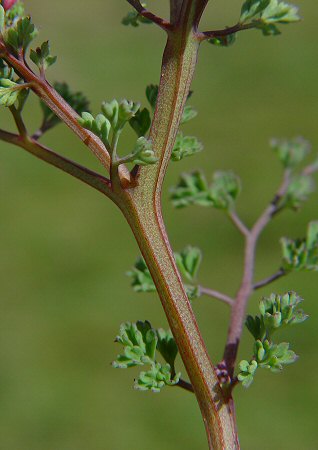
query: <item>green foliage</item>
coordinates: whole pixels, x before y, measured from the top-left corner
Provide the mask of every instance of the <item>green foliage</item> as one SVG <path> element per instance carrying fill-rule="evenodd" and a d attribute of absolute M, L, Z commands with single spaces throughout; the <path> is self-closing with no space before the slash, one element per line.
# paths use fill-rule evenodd
<path fill-rule="evenodd" d="M 183 173 L 180 177 L 179 183 L 171 189 L 171 197 L 173 205 L 177 208 L 185 207 L 191 205 L 208 206 L 212 206 L 212 200 L 209 194 L 209 187 L 205 177 L 201 171 L 193 171 L 191 174 Z"/>
<path fill-rule="evenodd" d="M 178 354 L 178 348 L 171 332 L 171 330 L 166 331 L 160 327 L 157 331 L 157 335 L 158 339 L 157 344 L 157 349 L 167 363 L 173 368 L 175 364 L 175 360 Z"/>
<path fill-rule="evenodd" d="M 110 148 L 109 140 L 109 136 L 111 125 L 109 121 L 103 114 L 99 114 L 95 117 L 91 114 L 87 112 L 83 112 L 81 118 L 77 120 L 82 126 L 92 132 L 101 139 L 101 141 L 105 144 L 106 148 Z"/>
<path fill-rule="evenodd" d="M 301 174 L 299 175 L 295 175 L 290 182 L 286 193 L 283 197 L 281 201 L 281 206 L 295 210 L 298 210 L 302 205 L 307 200 L 309 195 L 315 191 L 315 184 L 312 176 L 305 174 Z"/>
<path fill-rule="evenodd" d="M 291 140 L 281 139 L 273 139 L 270 144 L 274 152 L 275 152 L 285 168 L 289 169 L 293 169 L 299 165 L 305 158 L 310 152 L 311 146 L 308 141 L 301 137 L 297 137 Z"/>
<path fill-rule="evenodd" d="M 187 281 L 194 282 L 196 278 L 199 269 L 202 261 L 202 253 L 200 249 L 196 247 L 188 246 L 179 253 L 175 253 L 175 257 L 176 263 L 181 274 Z"/>
<path fill-rule="evenodd" d="M 129 101 L 125 99 L 119 102 L 115 99 L 110 102 L 103 102 L 101 107 L 102 111 L 105 116 L 109 121 L 114 132 L 119 132 L 122 130 L 126 123 L 130 121 L 136 114 L 140 107 L 140 104 L 132 101 Z"/>
<path fill-rule="evenodd" d="M 154 284 L 148 268 L 143 258 L 139 257 L 136 261 L 133 269 L 126 274 L 131 278 L 131 285 L 134 291 L 139 292 L 155 292 L 156 288 Z"/>
<path fill-rule="evenodd" d="M 137 27 L 141 24 L 152 24 L 152 21 L 144 17 L 140 14 L 134 9 L 129 12 L 128 13 L 122 20 L 122 24 L 126 26 L 130 26 Z M 146 3 L 142 3 L 142 7 L 146 7 Z"/>
<path fill-rule="evenodd" d="M 54 88 L 73 109 L 80 115 L 85 111 L 89 111 L 89 102 L 85 95 L 81 92 L 77 91 L 76 92 L 72 91 L 68 84 L 63 82 L 55 82 L 53 85 Z M 43 102 L 41 102 L 41 106 L 43 114 L 43 121 L 41 127 L 42 131 L 46 131 L 52 128 L 60 122 L 60 120 L 48 106 Z"/>
<path fill-rule="evenodd" d="M 210 194 L 212 201 L 214 207 L 218 209 L 229 210 L 233 208 L 235 201 L 239 194 L 241 190 L 241 186 L 240 179 L 232 172 L 226 172 L 217 172 L 214 174 L 213 181 L 210 187 Z"/>
<path fill-rule="evenodd" d="M 235 201 L 241 190 L 241 184 L 239 179 L 234 173 L 221 171 L 215 173 L 211 185 L 209 186 L 203 174 L 199 171 L 195 171 L 189 174 L 182 174 L 178 185 L 172 189 L 171 199 L 175 207 L 179 208 L 194 204 L 202 206 L 212 206 L 218 209 L 227 211 L 231 210 L 234 206 Z"/>
<path fill-rule="evenodd" d="M 184 136 L 183 133 L 179 132 L 176 139 L 174 147 L 172 151 L 171 158 L 172 161 L 179 161 L 184 158 L 190 156 L 194 155 L 199 152 L 203 150 L 203 145 L 199 142 L 197 138 L 192 136 Z"/>
<path fill-rule="evenodd" d="M 153 111 L 154 111 L 156 104 L 157 99 L 159 90 L 159 86 L 157 85 L 151 84 L 146 87 L 146 96 L 149 103 Z"/>
<path fill-rule="evenodd" d="M 283 295 L 271 294 L 271 296 L 262 298 L 259 304 L 259 308 L 260 314 L 254 317 L 248 315 L 246 321 L 246 326 L 255 339 L 254 348 L 254 355 L 250 362 L 243 360 L 239 365 L 240 372 L 238 378 L 246 388 L 252 383 L 257 367 L 269 369 L 273 372 L 278 372 L 282 370 L 284 365 L 290 364 L 296 361 L 297 355 L 289 348 L 289 344 L 284 342 L 279 344 L 272 343 L 272 335 L 279 329 L 288 326 L 304 322 L 308 317 L 302 310 L 297 308 L 303 299 L 293 292 L 289 292 Z"/>
<path fill-rule="evenodd" d="M 18 99 L 24 89 L 25 89 L 23 84 L 19 84 L 14 82 L 7 78 L 1 78 L 0 81 L 0 105 L 7 107 L 13 106 L 14 104 Z"/>
<path fill-rule="evenodd" d="M 0 79 L 6 79 L 13 80 L 14 74 L 14 70 L 8 66 L 4 60 L 0 58 Z"/>
<path fill-rule="evenodd" d="M 133 152 L 129 158 L 129 162 L 133 162 L 133 164 L 141 165 L 142 166 L 154 164 L 158 161 L 158 158 L 156 157 L 152 147 L 152 142 L 144 137 L 139 137 L 137 140 L 134 151 Z"/>
<path fill-rule="evenodd" d="M 174 364 L 178 351 L 177 347 L 170 331 L 158 330 L 153 329 L 148 321 L 144 322 L 139 321 L 136 323 L 127 322 L 121 325 L 119 334 L 116 338 L 116 341 L 124 346 L 124 350 L 123 354 L 117 356 L 117 359 L 113 363 L 113 367 L 118 368 L 126 368 L 149 365 L 151 369 L 141 372 L 135 382 L 135 389 L 144 391 L 149 390 L 153 392 L 160 392 L 161 388 L 165 386 L 174 386 L 179 382 L 180 374 L 176 374 L 174 368 Z M 156 352 L 158 351 L 168 363 L 162 364 L 156 360 Z"/>
<path fill-rule="evenodd" d="M 201 295 L 198 285 L 196 283 L 196 278 L 202 259 L 202 253 L 200 249 L 196 247 L 188 246 L 179 253 L 177 252 L 174 253 L 176 263 L 179 270 L 186 282 L 190 282 L 192 284 L 185 284 L 184 286 L 189 299 L 193 300 Z M 136 262 L 134 268 L 126 274 L 131 278 L 131 285 L 136 292 L 155 292 L 156 289 L 148 268 L 143 258 L 139 257 Z"/>
<path fill-rule="evenodd" d="M 20 51 L 25 52 L 28 47 L 37 34 L 37 30 L 32 22 L 30 17 L 23 17 L 13 22 L 12 26 L 6 29 L 4 35 L 4 39 L 6 44 L 10 45 L 17 55 Z"/>
<path fill-rule="evenodd" d="M 256 361 L 254 359 L 250 362 L 246 361 L 247 360 L 242 360 L 239 364 L 239 368 L 240 372 L 238 375 L 238 380 L 243 383 L 241 384 L 245 387 L 248 388 L 252 383 L 254 379 L 254 376 L 258 366 Z"/>
<path fill-rule="evenodd" d="M 283 258 L 283 266 L 284 270 L 289 271 L 293 270 L 297 271 L 304 270 L 309 270 L 318 271 L 318 221 L 313 221 L 308 224 L 307 237 L 304 239 L 299 239 L 293 240 L 285 237 L 281 239 L 282 252 Z"/>
<path fill-rule="evenodd" d="M 209 43 L 216 46 L 221 47 L 229 47 L 233 45 L 236 41 L 236 33 L 234 33 L 224 36 L 222 36 L 214 37 L 208 40 Z"/>
<path fill-rule="evenodd" d="M 133 129 L 136 133 L 138 137 L 145 136 L 149 130 L 149 129 L 151 125 L 151 118 L 149 110 L 146 108 L 141 109 L 143 110 L 138 110 L 135 115 L 135 116 L 130 119 L 129 123 Z"/>
<path fill-rule="evenodd" d="M 41 47 L 37 47 L 36 50 L 31 50 L 30 54 L 30 58 L 34 63 L 40 70 L 45 72 L 48 68 L 56 62 L 57 58 L 56 56 L 53 57 L 50 53 L 50 48 L 49 41 L 46 41 L 41 44 Z"/>
<path fill-rule="evenodd" d="M 193 119 L 198 115 L 198 113 L 192 106 L 188 105 L 187 104 L 184 108 L 184 109 L 181 120 L 181 125 L 188 122 Z"/>
<path fill-rule="evenodd" d="M 281 34 L 276 25 L 283 24 L 287 24 L 299 21 L 298 8 L 285 2 L 278 0 L 246 0 L 243 5 L 241 12 L 240 23 L 244 25 L 248 24 L 253 28 L 260 29 L 265 36 Z"/>

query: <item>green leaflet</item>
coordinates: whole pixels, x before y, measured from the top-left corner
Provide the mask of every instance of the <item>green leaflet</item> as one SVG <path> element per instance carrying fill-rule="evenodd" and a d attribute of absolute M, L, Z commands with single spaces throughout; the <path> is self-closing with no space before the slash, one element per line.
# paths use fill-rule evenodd
<path fill-rule="evenodd" d="M 192 136 L 185 136 L 180 131 L 177 136 L 176 141 L 174 147 L 172 151 L 171 158 L 172 161 L 179 161 L 184 158 L 190 156 L 194 155 L 199 152 L 203 150 L 203 145 L 199 142 L 197 138 Z"/>
<path fill-rule="evenodd" d="M 178 208 L 188 206 L 193 204 L 203 206 L 212 206 L 218 209 L 225 210 L 231 210 L 241 190 L 241 186 L 240 179 L 232 172 L 219 171 L 214 174 L 212 183 L 209 186 L 203 174 L 199 171 L 196 171 L 189 174 L 183 174 L 177 186 L 172 189 L 171 198 L 174 206 Z"/>
<path fill-rule="evenodd" d="M 21 51 L 25 52 L 28 47 L 37 34 L 38 33 L 30 17 L 23 17 L 13 22 L 11 27 L 5 29 L 4 38 L 5 42 L 13 48 L 16 54 L 17 54 Z"/>
<path fill-rule="evenodd" d="M 246 0 L 243 5 L 241 11 L 240 23 L 244 25 L 249 24 L 254 28 L 260 29 L 265 36 L 281 34 L 277 26 L 277 25 L 297 22 L 301 19 L 298 13 L 298 8 L 283 1 L 277 0 Z"/>
<path fill-rule="evenodd" d="M 134 151 L 132 153 L 130 159 L 133 164 L 141 165 L 142 166 L 146 165 L 155 164 L 158 160 L 158 159 L 155 155 L 152 145 L 152 142 L 144 137 L 139 137 L 137 140 Z"/>
<path fill-rule="evenodd" d="M 22 91 L 28 89 L 26 88 L 25 88 L 23 84 L 19 84 L 14 82 L 9 79 L 5 78 L 1 78 L 3 79 L 0 79 L 0 105 L 7 107 L 13 106 L 15 102 L 17 102 L 19 97 L 22 93 Z"/>
<path fill-rule="evenodd" d="M 278 372 L 282 370 L 284 366 L 292 363 L 296 361 L 298 357 L 290 348 L 288 343 L 284 342 L 279 344 L 272 343 L 272 336 L 277 330 L 287 326 L 304 322 L 308 317 L 302 310 L 297 308 L 303 299 L 294 292 L 288 292 L 283 295 L 271 294 L 271 296 L 262 298 L 259 304 L 259 308 L 260 314 L 254 317 L 248 315 L 246 321 L 246 326 L 254 338 L 254 353 L 251 362 L 244 360 L 239 363 L 239 369 L 238 380 L 242 382 L 243 386 L 249 387 L 253 380 L 257 368 L 262 368 L 269 369 L 273 372 Z"/>
<path fill-rule="evenodd" d="M 57 58 L 56 56 L 53 57 L 50 52 L 50 48 L 49 41 L 46 41 L 41 44 L 41 47 L 37 47 L 35 51 L 31 49 L 30 56 L 30 58 L 37 66 L 40 70 L 45 72 L 48 68 L 56 62 Z"/>
<path fill-rule="evenodd" d="M 288 271 L 295 270 L 295 271 L 308 270 L 318 271 L 318 221 L 313 221 L 308 224 L 307 235 L 306 239 L 299 239 L 293 240 L 285 237 L 281 239 L 283 262 L 283 268 Z"/>
<path fill-rule="evenodd" d="M 134 9 L 134 10 L 129 11 L 127 15 L 122 19 L 122 24 L 126 26 L 139 27 L 140 24 L 150 24 L 154 23 L 150 20 L 146 18 L 141 15 Z M 142 7 L 146 7 L 146 3 L 142 3 Z"/>
<path fill-rule="evenodd" d="M 292 169 L 296 168 L 306 157 L 310 153 L 311 147 L 310 143 L 302 137 L 297 137 L 291 140 L 281 139 L 275 139 L 271 140 L 270 144 L 272 149 L 277 155 L 279 159 L 285 168 Z"/>
<path fill-rule="evenodd" d="M 153 392 L 160 392 L 161 388 L 165 386 L 174 386 L 179 382 L 180 374 L 176 374 L 174 368 L 174 364 L 178 351 L 177 347 L 170 331 L 158 330 L 153 329 L 148 321 L 143 322 L 139 321 L 135 323 L 126 322 L 120 326 L 120 332 L 115 341 L 122 344 L 124 348 L 123 354 L 118 355 L 116 360 L 112 363 L 114 368 L 128 368 L 138 366 L 150 366 L 149 370 L 141 372 L 136 380 L 134 385 L 135 389 L 144 391 L 149 390 Z M 167 363 L 162 364 L 156 360 L 158 350 Z"/>
<path fill-rule="evenodd" d="M 188 246 L 179 253 L 174 253 L 177 266 L 181 274 L 186 281 L 192 283 L 183 285 L 190 300 L 193 300 L 201 295 L 198 287 L 196 284 L 196 278 L 202 259 L 202 253 L 200 249 L 192 246 Z M 136 262 L 134 268 L 126 274 L 131 278 L 131 285 L 136 292 L 155 292 L 156 289 L 147 266 L 143 258 L 139 257 Z"/>

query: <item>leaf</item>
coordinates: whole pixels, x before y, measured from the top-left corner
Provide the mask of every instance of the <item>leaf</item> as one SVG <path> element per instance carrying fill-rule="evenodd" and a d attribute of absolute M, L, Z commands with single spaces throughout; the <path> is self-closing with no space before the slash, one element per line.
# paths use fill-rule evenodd
<path fill-rule="evenodd" d="M 283 342 L 277 345 L 269 342 L 268 340 L 263 341 L 265 342 L 257 341 L 255 343 L 255 354 L 257 358 L 258 366 L 261 368 L 269 369 L 273 372 L 278 372 L 282 370 L 284 365 L 289 365 L 296 361 L 298 357 L 293 351 L 289 349 L 289 343 Z"/>
<path fill-rule="evenodd" d="M 241 381 L 243 386 L 247 388 L 251 385 L 254 379 L 255 374 L 258 367 L 257 361 L 253 360 L 250 363 L 246 360 L 242 360 L 239 364 L 239 368 L 240 372 L 237 377 L 239 381 Z"/>
<path fill-rule="evenodd" d="M 126 274 L 132 279 L 131 285 L 134 291 L 139 292 L 155 292 L 156 288 L 154 284 L 148 268 L 143 258 L 139 257 L 136 262 L 134 268 Z"/>
<path fill-rule="evenodd" d="M 37 34 L 37 30 L 32 22 L 30 17 L 22 17 L 9 28 L 7 28 L 4 37 L 5 42 L 9 45 L 15 50 L 16 54 L 18 54 L 20 50 L 25 51 Z"/>
<path fill-rule="evenodd" d="M 249 21 L 251 19 L 259 15 L 269 4 L 271 0 L 246 0 L 243 4 L 241 11 L 241 15 L 240 20 L 241 23 L 245 23 Z"/>
<path fill-rule="evenodd" d="M 276 25 L 279 24 L 287 24 L 297 22 L 301 19 L 298 13 L 298 8 L 283 1 L 277 0 L 246 0 L 242 7 L 240 21 L 241 24 L 249 24 L 253 27 L 261 30 L 265 36 L 281 34 Z"/>
<path fill-rule="evenodd" d="M 136 133 L 138 137 L 145 136 L 149 130 L 149 129 L 151 125 L 151 119 L 149 110 L 146 108 L 141 109 L 143 110 L 138 110 L 135 115 L 135 116 L 130 119 L 129 123 L 133 129 Z"/>
<path fill-rule="evenodd" d="M 157 331 L 158 342 L 157 343 L 157 349 L 167 363 L 174 369 L 175 360 L 178 354 L 178 348 L 175 341 L 173 336 L 170 330 L 166 331 L 160 327 Z"/>
<path fill-rule="evenodd" d="M 56 56 L 53 57 L 50 53 L 50 48 L 49 41 L 47 41 L 42 43 L 41 47 L 37 47 L 36 50 L 31 50 L 30 54 L 30 58 L 39 69 L 45 71 L 52 65 L 56 62 L 57 58 Z"/>
<path fill-rule="evenodd" d="M 3 6 L 0 5 L 0 33 L 2 33 L 4 29 L 5 23 L 5 12 Z"/>
<path fill-rule="evenodd" d="M 184 136 L 180 131 L 177 136 L 176 140 L 171 156 L 172 161 L 179 161 L 184 158 L 195 154 L 203 150 L 203 145 L 199 142 L 197 138 L 192 136 Z"/>
<path fill-rule="evenodd" d="M 151 84 L 147 86 L 146 91 L 146 96 L 149 103 L 153 111 L 154 111 L 155 108 L 158 95 L 159 87 L 158 85 Z"/>
<path fill-rule="evenodd" d="M 166 332 L 162 329 L 154 330 L 149 322 L 138 321 L 137 323 L 126 322 L 120 326 L 120 332 L 115 341 L 124 346 L 123 354 L 118 355 L 116 360 L 111 364 L 116 368 L 128 368 L 138 366 L 150 365 L 150 369 L 146 371 L 141 372 L 135 382 L 134 388 L 143 391 L 150 390 L 153 392 L 159 392 L 165 385 L 172 386 L 178 383 L 180 378 L 180 373 L 176 374 L 171 368 L 170 363 L 162 364 L 156 361 L 156 357 L 157 345 L 159 350 L 174 366 L 174 361 L 178 351 L 170 332 Z"/>
<path fill-rule="evenodd" d="M 127 368 L 139 365 L 149 364 L 153 361 L 155 357 L 157 341 L 158 339 L 155 330 L 153 330 L 150 323 L 138 321 L 137 323 L 132 323 L 128 322 L 124 323 L 120 326 L 120 334 L 116 337 L 116 341 L 124 346 L 124 354 L 118 355 L 116 360 L 113 363 L 113 367 L 118 368 Z"/>
<path fill-rule="evenodd" d="M 304 270 L 311 270 L 318 271 L 318 221 L 313 221 L 308 224 L 307 237 L 304 239 L 299 239 L 293 240 L 285 237 L 280 240 L 282 248 L 283 264 L 284 269 L 288 271 L 293 270 L 297 271 Z"/>
<path fill-rule="evenodd" d="M 175 258 L 177 266 L 179 270 L 184 277 L 186 279 L 192 283 L 195 279 L 201 263 L 202 259 L 202 253 L 200 249 L 196 247 L 188 246 L 179 253 L 175 253 Z"/>
<path fill-rule="evenodd" d="M 184 108 L 181 120 L 181 125 L 188 122 L 194 118 L 198 115 L 198 113 L 192 106 L 188 105 L 187 104 Z"/>
<path fill-rule="evenodd" d="M 220 171 L 214 174 L 213 181 L 210 187 L 209 191 L 213 206 L 218 209 L 229 210 L 233 208 L 235 201 L 239 194 L 241 190 L 241 186 L 240 179 L 234 173 L 229 171 L 225 172 Z"/>
<path fill-rule="evenodd" d="M 180 208 L 191 205 L 212 206 L 213 204 L 206 179 L 204 175 L 199 171 L 195 171 L 187 175 L 186 173 L 181 175 L 180 180 L 176 187 L 171 188 L 171 198 L 172 202 L 175 207 Z"/>
<path fill-rule="evenodd" d="M 98 114 L 95 119 L 92 114 L 86 112 L 82 112 L 82 117 L 78 119 L 79 124 L 83 127 L 94 133 L 98 137 L 100 138 L 108 149 L 110 145 L 108 140 L 111 127 L 109 120 L 102 114 Z"/>
<path fill-rule="evenodd" d="M 152 145 L 152 142 L 144 137 L 141 137 L 137 140 L 135 148 L 132 154 L 132 162 L 137 165 L 141 165 L 144 166 L 154 164 L 158 161 L 158 159 L 155 155 Z"/>
<path fill-rule="evenodd" d="M 310 143 L 301 137 L 297 137 L 290 140 L 274 139 L 270 142 L 272 150 L 275 152 L 285 168 L 293 169 L 299 165 L 305 158 L 309 153 L 311 149 Z"/>
<path fill-rule="evenodd" d="M 136 10 L 132 10 L 128 12 L 128 13 L 122 20 L 122 24 L 126 26 L 130 26 L 137 27 L 141 24 L 152 24 L 153 22 L 139 14 Z M 147 5 L 144 3 L 142 3 L 142 6 L 144 7 Z"/>
<path fill-rule="evenodd" d="M 313 178 L 309 175 L 301 174 L 303 175 L 298 175 L 294 176 L 289 185 L 286 193 L 281 202 L 283 206 L 291 209 L 298 210 L 305 201 L 307 201 L 308 197 L 311 193 L 315 191 L 315 184 Z"/>
<path fill-rule="evenodd" d="M 21 90 L 25 89 L 22 84 L 18 84 L 8 79 L 4 78 L 3 78 L 1 79 L 0 80 L 0 105 L 7 107 L 13 106 L 16 101 L 17 101 L 19 96 L 21 92 Z"/>
<path fill-rule="evenodd" d="M 236 33 L 234 33 L 224 36 L 220 36 L 209 39 L 208 42 L 213 45 L 221 47 L 229 47 L 233 45 L 236 41 Z"/>
<path fill-rule="evenodd" d="M 180 373 L 176 374 L 172 379 L 171 369 L 169 364 L 162 365 L 159 363 L 151 365 L 151 369 L 145 372 L 141 372 L 138 377 L 135 381 L 134 387 L 136 390 L 145 391 L 151 390 L 152 392 L 157 393 L 166 385 L 171 386 L 178 384 L 180 377 Z"/>

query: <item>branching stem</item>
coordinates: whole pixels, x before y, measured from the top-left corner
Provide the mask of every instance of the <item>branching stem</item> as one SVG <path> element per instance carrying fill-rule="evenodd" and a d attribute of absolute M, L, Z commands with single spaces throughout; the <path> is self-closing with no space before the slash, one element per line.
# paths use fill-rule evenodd
<path fill-rule="evenodd" d="M 254 277 L 255 255 L 257 243 L 262 232 L 274 216 L 279 207 L 279 202 L 286 192 L 289 184 L 290 175 L 290 171 L 286 170 L 284 174 L 284 179 L 273 200 L 261 215 L 252 228 L 247 234 L 245 238 L 244 267 L 241 285 L 236 296 L 236 300 L 232 308 L 230 321 L 226 345 L 223 358 L 223 361 L 230 377 L 232 380 L 234 373 L 234 369 L 239 345 L 246 315 L 246 309 L 248 301 L 254 289 Z"/>
<path fill-rule="evenodd" d="M 199 290 L 201 294 L 217 299 L 231 306 L 234 304 L 235 300 L 227 295 L 215 290 L 211 289 L 201 286 L 199 286 Z"/>

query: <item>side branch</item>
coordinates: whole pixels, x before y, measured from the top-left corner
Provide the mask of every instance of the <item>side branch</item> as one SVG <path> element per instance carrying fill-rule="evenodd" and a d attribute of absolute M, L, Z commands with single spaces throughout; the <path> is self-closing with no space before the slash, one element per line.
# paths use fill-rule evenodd
<path fill-rule="evenodd" d="M 256 290 L 268 285 L 280 278 L 288 274 L 287 273 L 282 267 L 280 270 L 271 276 L 260 281 L 254 284 L 253 289 Z"/>
<path fill-rule="evenodd" d="M 110 161 L 110 157 L 103 143 L 92 133 L 82 127 L 78 122 L 79 116 L 71 107 L 57 92 L 47 81 L 40 78 L 22 61 L 13 56 L 2 44 L 1 49 L 1 57 L 28 83 L 30 83 L 30 87 L 41 100 L 45 102 L 50 109 L 78 136 L 99 160 L 104 167 L 109 171 Z"/>
<path fill-rule="evenodd" d="M 60 169 L 94 188 L 105 195 L 112 199 L 113 195 L 111 188 L 110 181 L 106 178 L 99 174 L 68 159 L 58 154 L 31 138 L 22 138 L 18 135 L 2 130 L 0 130 L 0 140 L 4 141 L 22 148 L 35 156 L 51 165 Z"/>
<path fill-rule="evenodd" d="M 220 38 L 228 36 L 236 33 L 242 31 L 250 29 L 255 28 L 255 24 L 243 24 L 239 23 L 231 27 L 228 27 L 224 29 L 210 31 L 202 32 L 198 34 L 198 38 L 202 41 L 215 38 Z"/>
<path fill-rule="evenodd" d="M 162 18 L 157 16 L 149 11 L 141 4 L 139 0 L 127 0 L 130 5 L 143 17 L 158 25 L 161 28 L 166 31 L 172 30 L 172 26 L 169 22 Z"/>
<path fill-rule="evenodd" d="M 219 300 L 231 306 L 234 304 L 235 300 L 229 296 L 218 291 L 214 290 L 201 286 L 199 286 L 199 292 L 203 295 L 205 295 Z"/>

